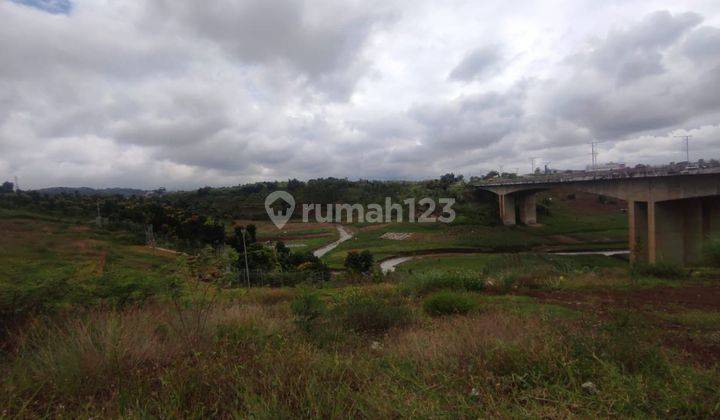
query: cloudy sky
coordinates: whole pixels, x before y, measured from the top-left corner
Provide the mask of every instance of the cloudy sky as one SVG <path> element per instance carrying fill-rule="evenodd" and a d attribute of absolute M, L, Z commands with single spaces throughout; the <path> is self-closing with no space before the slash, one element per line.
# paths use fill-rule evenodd
<path fill-rule="evenodd" d="M 373 0 L 353 1 L 325 0 L 218 0 L 210 2 L 191 0 L 0 0 L 0 180 L 19 176 L 21 187 L 68 186 L 166 188 L 230 185 L 259 180 L 324 177 L 391 179 L 423 179 L 451 171 L 471 176 L 495 169 L 530 171 L 530 157 L 560 168 L 583 168 L 590 160 L 590 141 L 601 141 L 599 161 L 657 163 L 684 160 L 679 135 L 691 135 L 692 158 L 720 158 L 720 2 L 716 0 L 654 1 L 598 0 L 496 1 Z"/>

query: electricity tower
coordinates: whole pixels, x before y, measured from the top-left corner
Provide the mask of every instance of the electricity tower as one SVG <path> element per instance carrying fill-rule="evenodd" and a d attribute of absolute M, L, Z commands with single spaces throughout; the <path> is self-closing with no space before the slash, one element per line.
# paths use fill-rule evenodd
<path fill-rule="evenodd" d="M 535 172 L 535 164 L 536 160 L 541 159 L 538 157 L 532 157 L 531 159 L 530 157 L 531 167 L 531 174 L 534 174 Z"/>
<path fill-rule="evenodd" d="M 690 135 L 682 135 L 678 136 L 674 136 L 674 137 L 683 139 L 684 144 L 685 146 L 686 162 L 690 164 L 689 147 L 689 141 L 692 136 Z"/>
<path fill-rule="evenodd" d="M 597 146 L 600 142 L 591 142 L 591 149 L 592 163 L 592 167 L 593 171 L 597 171 L 597 159 L 598 155 Z"/>

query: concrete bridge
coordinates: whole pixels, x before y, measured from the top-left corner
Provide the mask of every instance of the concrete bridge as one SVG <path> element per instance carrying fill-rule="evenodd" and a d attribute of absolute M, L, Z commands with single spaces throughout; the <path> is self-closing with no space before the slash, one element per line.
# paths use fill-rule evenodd
<path fill-rule="evenodd" d="M 536 194 L 541 191 L 562 186 L 585 192 L 617 198 L 627 202 L 629 223 L 629 242 L 632 260 L 654 263 L 661 261 L 683 264 L 690 264 L 699 260 L 703 241 L 714 234 L 720 236 L 720 168 L 709 168 L 677 173 L 658 171 L 625 171 L 602 174 L 533 176 L 528 178 L 490 180 L 475 184 L 477 188 L 498 194 L 500 214 L 504 225 L 515 225 L 518 217 L 521 224 L 532 225 L 537 223 L 536 206 Z"/>

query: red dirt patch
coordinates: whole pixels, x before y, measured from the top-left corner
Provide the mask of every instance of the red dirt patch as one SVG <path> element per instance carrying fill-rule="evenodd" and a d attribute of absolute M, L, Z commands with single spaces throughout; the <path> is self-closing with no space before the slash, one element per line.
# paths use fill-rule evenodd
<path fill-rule="evenodd" d="M 523 294 L 536 298 L 543 302 L 561 305 L 577 309 L 590 310 L 601 316 L 606 316 L 608 311 L 617 308 L 631 308 L 644 313 L 649 322 L 662 329 L 661 340 L 663 345 L 674 349 L 685 355 L 688 359 L 705 366 L 712 366 L 720 363 L 720 344 L 694 336 L 691 328 L 670 322 L 653 313 L 660 312 L 674 312 L 692 309 L 698 310 L 717 311 L 720 307 L 720 285 L 689 285 L 678 287 L 662 286 L 648 289 L 627 291 L 613 290 L 583 291 L 532 291 Z M 711 331 L 706 334 L 719 334 Z"/>
<path fill-rule="evenodd" d="M 300 240 L 313 238 L 328 237 L 332 236 L 332 233 L 328 232 L 329 233 L 322 233 L 302 235 L 298 235 L 294 236 L 290 235 L 289 236 L 259 237 L 258 240 L 261 241 L 279 241 Z"/>
<path fill-rule="evenodd" d="M 581 241 L 575 238 L 565 235 L 552 235 L 547 237 L 553 242 L 563 244 L 576 244 L 581 243 Z"/>
<path fill-rule="evenodd" d="M 584 304 L 590 304 L 594 306 L 623 307 L 664 311 L 672 310 L 674 306 L 689 309 L 719 310 L 720 306 L 720 285 L 703 286 L 695 285 L 672 287 L 663 286 L 647 289 L 626 291 L 618 290 L 591 290 L 577 291 L 571 290 L 549 291 L 531 291 L 524 294 L 545 301 L 576 306 Z"/>

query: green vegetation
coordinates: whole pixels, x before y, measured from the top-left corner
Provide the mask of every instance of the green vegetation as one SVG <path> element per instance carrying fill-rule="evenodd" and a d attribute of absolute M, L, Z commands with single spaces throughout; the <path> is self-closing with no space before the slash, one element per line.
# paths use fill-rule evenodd
<path fill-rule="evenodd" d="M 349 272 L 364 274 L 369 273 L 372 269 L 374 261 L 373 255 L 367 250 L 362 251 L 358 253 L 359 252 L 352 251 L 347 254 L 345 259 L 344 266 Z"/>
<path fill-rule="evenodd" d="M 470 294 L 448 291 L 440 291 L 430 296 L 424 300 L 423 305 L 425 312 L 432 316 L 466 314 L 478 307 L 476 300 Z"/>
<path fill-rule="evenodd" d="M 424 272 L 409 276 L 403 276 L 405 279 L 403 283 L 404 289 L 407 292 L 418 295 L 422 295 L 443 289 L 456 290 L 479 291 L 485 287 L 485 280 L 480 273 L 467 270 L 462 271 L 458 270 L 437 270 Z"/>
<path fill-rule="evenodd" d="M 720 267 L 720 237 L 713 237 L 708 240 L 705 244 L 703 249 L 703 253 L 706 261 L 709 265 L 716 267 Z"/>
<path fill-rule="evenodd" d="M 325 313 L 325 306 L 318 294 L 306 291 L 297 296 L 292 302 L 290 306 L 295 317 L 296 322 L 300 328 L 306 331 L 310 331 L 314 326 L 317 319 Z"/>
<path fill-rule="evenodd" d="M 658 263 L 654 264 L 640 263 L 633 264 L 631 272 L 634 277 L 655 277 L 661 279 L 681 279 L 688 276 L 688 271 L 675 264 L 669 263 Z"/>
<path fill-rule="evenodd" d="M 333 232 L 332 226 L 304 226 L 292 222 L 279 234 L 262 221 L 230 220 L 218 216 L 236 194 L 210 189 L 163 199 L 170 210 L 176 201 L 199 211 L 212 204 L 213 222 L 224 225 L 222 244 L 198 243 L 187 255 L 146 247 L 133 229 L 116 226 L 94 227 L 65 211 L 37 213 L 21 208 L 0 211 L 0 323 L 0 405 L 3 417 L 220 417 L 291 418 L 344 417 L 401 418 L 631 417 L 716 418 L 720 416 L 720 368 L 717 270 L 704 269 L 680 276 L 669 267 L 632 268 L 623 259 L 593 255 L 562 256 L 533 252 L 535 248 L 607 246 L 618 239 L 623 228 L 614 213 L 587 212 L 588 225 L 560 217 L 584 198 L 544 200 L 543 226 L 510 228 L 476 223 L 484 217 L 469 215 L 454 225 L 391 224 L 382 226 L 352 226 L 358 238 L 346 242 L 321 261 L 284 243 Z M 504 252 L 489 254 L 448 254 L 414 259 L 388 275 L 360 276 L 345 272 L 330 274 L 325 262 L 339 268 L 349 254 L 367 250 L 376 258 L 450 248 Z M 440 192 L 455 191 L 460 181 L 448 178 L 423 186 Z M 246 285 L 245 250 L 252 267 L 263 266 Z M 413 233 L 408 240 L 381 239 L 381 235 L 402 232 Z M 63 205 L 92 202 L 82 197 L 59 197 Z M 235 226 L 245 226 L 246 244 L 239 246 Z M 418 186 L 410 182 L 398 189 L 398 195 Z M 265 186 L 245 195 L 252 198 L 265 192 Z M 585 206 L 609 206 L 614 204 L 586 201 Z M 306 183 L 306 191 L 320 191 L 316 184 Z M 374 194 L 385 193 L 384 186 L 375 186 Z M 124 203 L 143 204 L 139 197 Z"/>

